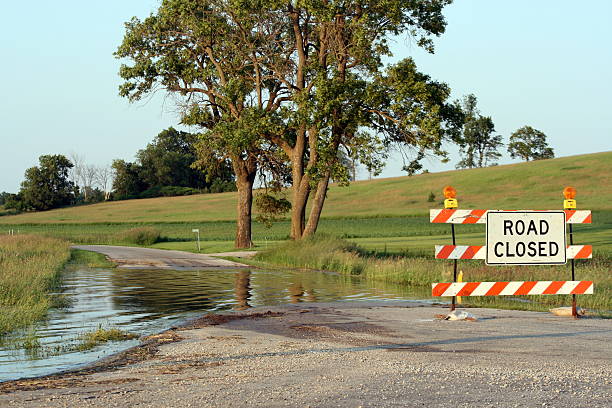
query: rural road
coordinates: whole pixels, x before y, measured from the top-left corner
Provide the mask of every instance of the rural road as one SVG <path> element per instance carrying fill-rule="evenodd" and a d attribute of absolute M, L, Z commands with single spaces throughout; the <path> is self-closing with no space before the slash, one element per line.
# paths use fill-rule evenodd
<path fill-rule="evenodd" d="M 341 302 L 326 304 L 309 304 L 253 309 L 249 312 L 203 317 L 187 326 L 166 332 L 153 352 L 141 359 L 144 349 L 134 351 L 124 363 L 106 370 L 0 384 L 0 406 L 15 407 L 304 407 L 588 407 L 612 407 L 612 329 L 610 320 L 594 318 L 573 319 L 556 317 L 547 313 L 483 309 L 470 309 L 478 321 L 447 321 L 434 318 L 447 310 L 437 307 L 405 302 Z"/>
<path fill-rule="evenodd" d="M 213 257 L 211 254 L 198 254 L 180 251 L 134 247 L 95 245 L 76 245 L 72 248 L 102 253 L 119 266 L 119 268 L 144 269 L 161 269 L 184 270 L 215 268 L 238 268 L 248 266 L 243 264 Z M 227 253 L 213 254 L 216 256 L 247 256 L 252 252 L 247 251 L 240 253 Z"/>

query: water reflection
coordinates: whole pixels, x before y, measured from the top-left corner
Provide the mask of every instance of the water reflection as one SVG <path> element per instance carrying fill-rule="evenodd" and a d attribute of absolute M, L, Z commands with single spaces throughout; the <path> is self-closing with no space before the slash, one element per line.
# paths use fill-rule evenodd
<path fill-rule="evenodd" d="M 408 288 L 375 284 L 336 274 L 283 270 L 224 270 L 202 271 L 78 269 L 64 274 L 64 294 L 72 300 L 71 308 L 51 310 L 48 321 L 35 329 L 43 351 L 38 359 L 29 358 L 25 352 L 10 345 L 11 340 L 21 341 L 15 336 L 0 346 L 0 381 L 27 376 L 41 375 L 74 367 L 135 344 L 137 340 L 104 345 L 88 352 L 70 352 L 50 356 L 48 351 L 70 344 L 84 332 L 94 330 L 100 327 L 115 327 L 140 335 L 145 335 L 160 331 L 178 322 L 210 311 L 227 310 L 243 310 L 256 306 L 292 303 L 361 300 L 423 299 L 428 297 L 427 293 L 411 293 Z"/>
<path fill-rule="evenodd" d="M 243 310 L 247 309 L 251 307 L 248 302 L 251 296 L 250 292 L 251 288 L 250 283 L 251 270 L 242 270 L 235 273 L 235 296 L 237 303 L 234 307 L 234 309 L 239 310 Z"/>

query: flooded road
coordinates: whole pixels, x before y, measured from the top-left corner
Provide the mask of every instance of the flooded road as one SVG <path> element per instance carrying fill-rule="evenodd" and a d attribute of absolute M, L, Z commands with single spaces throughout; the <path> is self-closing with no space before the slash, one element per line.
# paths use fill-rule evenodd
<path fill-rule="evenodd" d="M 248 269 L 195 271 L 107 269 L 81 268 L 64 273 L 64 295 L 71 302 L 68 308 L 50 310 L 48 321 L 31 330 L 10 336 L 0 346 L 0 381 L 47 374 L 77 367 L 136 344 L 138 340 L 108 343 L 85 352 L 72 350 L 83 334 L 100 328 L 117 328 L 141 336 L 158 332 L 190 318 L 214 311 L 244 310 L 252 307 L 304 302 L 423 299 L 428 295 L 411 293 L 405 287 L 376 285 L 361 280 L 332 273 L 304 271 Z M 23 348 L 24 343 L 36 346 Z"/>

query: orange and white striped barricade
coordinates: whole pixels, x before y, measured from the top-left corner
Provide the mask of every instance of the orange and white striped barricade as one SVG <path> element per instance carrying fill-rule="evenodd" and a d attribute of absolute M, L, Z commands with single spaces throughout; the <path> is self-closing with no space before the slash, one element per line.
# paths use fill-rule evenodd
<path fill-rule="evenodd" d="M 430 223 L 451 223 L 452 245 L 435 245 L 435 258 L 453 260 L 453 283 L 432 283 L 432 296 L 452 296 L 451 310 L 455 310 L 456 296 L 498 296 L 571 294 L 573 298 L 572 303 L 572 315 L 577 318 L 575 294 L 593 294 L 593 281 L 575 281 L 575 259 L 591 259 L 593 250 L 591 245 L 573 245 L 573 224 L 583 224 L 592 223 L 591 210 L 576 210 L 575 189 L 569 187 L 564 190 L 564 210 L 489 210 L 481 209 L 471 210 L 457 209 L 456 190 L 448 185 L 444 190 L 445 199 L 445 209 L 430 209 Z M 527 265 L 538 264 L 543 265 L 564 264 L 571 260 L 571 280 L 563 281 L 461 282 L 457 282 L 457 260 L 485 260 L 488 265 Z M 487 245 L 456 245 L 455 224 L 487 224 Z M 570 243 L 566 242 L 568 228 Z"/>

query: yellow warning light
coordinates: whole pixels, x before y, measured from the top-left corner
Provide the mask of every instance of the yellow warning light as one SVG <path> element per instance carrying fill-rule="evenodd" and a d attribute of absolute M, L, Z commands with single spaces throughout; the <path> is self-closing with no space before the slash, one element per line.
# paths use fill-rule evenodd
<path fill-rule="evenodd" d="M 451 185 L 444 187 L 443 191 L 444 197 L 448 199 L 451 198 L 456 198 L 457 191 L 456 193 L 456 191 Z"/>
<path fill-rule="evenodd" d="M 564 188 L 563 193 L 565 199 L 575 199 L 576 193 L 576 189 L 570 186 Z"/>
<path fill-rule="evenodd" d="M 458 203 L 455 197 L 457 193 L 455 189 L 451 186 L 447 186 L 443 189 L 443 193 L 446 199 L 444 201 L 444 207 L 447 209 L 457 208 L 458 207 Z"/>
<path fill-rule="evenodd" d="M 569 186 L 564 188 L 563 192 L 564 198 L 565 196 L 564 205 L 564 209 L 576 209 L 576 200 L 574 199 L 576 195 L 576 189 L 572 187 Z"/>

